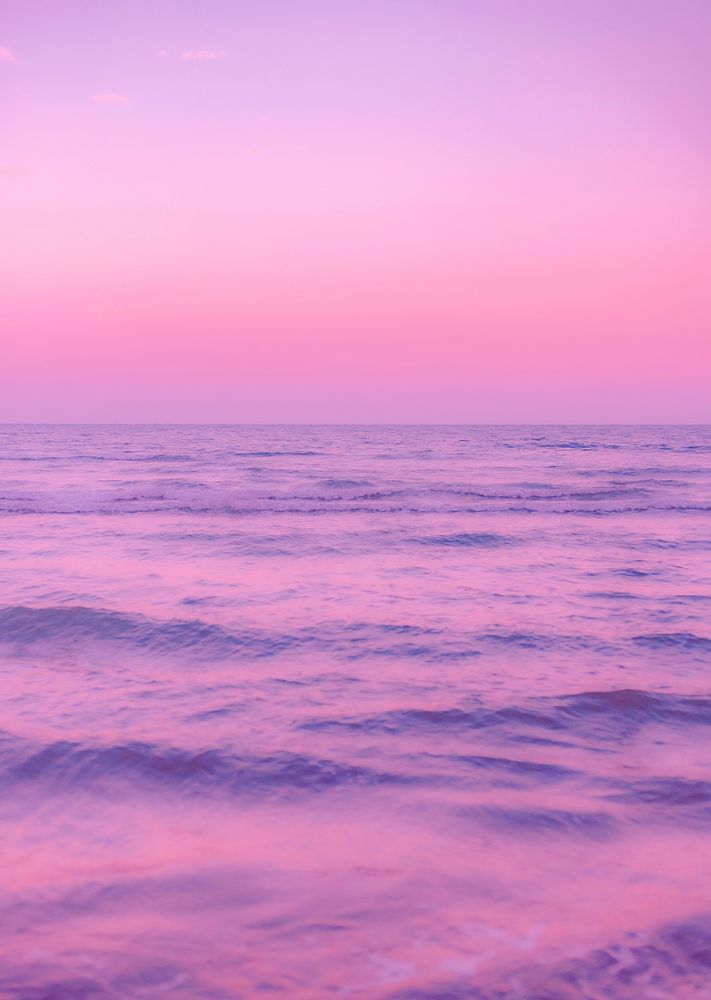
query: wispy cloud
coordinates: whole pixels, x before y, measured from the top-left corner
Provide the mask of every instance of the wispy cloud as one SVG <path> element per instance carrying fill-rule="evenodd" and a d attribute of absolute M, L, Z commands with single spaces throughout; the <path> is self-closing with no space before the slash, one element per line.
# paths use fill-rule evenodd
<path fill-rule="evenodd" d="M 11 49 L 4 46 L 0 46 L 0 62 L 9 63 L 13 63 L 17 62 L 16 56 L 14 54 Z"/>
<path fill-rule="evenodd" d="M 128 103 L 128 98 L 124 95 L 116 93 L 98 93 L 93 96 L 93 101 L 97 103 L 108 104 L 124 104 Z"/>
<path fill-rule="evenodd" d="M 225 50 L 207 49 L 196 49 L 183 52 L 181 58 L 190 61 L 214 61 L 224 58 L 226 54 Z"/>
<path fill-rule="evenodd" d="M 166 49 L 159 49 L 156 53 L 158 57 L 164 57 L 168 55 L 168 53 Z"/>

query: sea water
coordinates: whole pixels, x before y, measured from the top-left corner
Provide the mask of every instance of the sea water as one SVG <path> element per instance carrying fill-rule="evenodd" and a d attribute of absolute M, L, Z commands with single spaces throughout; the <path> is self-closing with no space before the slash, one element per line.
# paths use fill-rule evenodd
<path fill-rule="evenodd" d="M 711 995 L 711 431 L 701 427 L 232 426 L 0 426 L 0 997 L 10 1000 L 125 1000 L 159 997 L 193 1000 L 364 998 L 368 1000 L 662 1000 Z"/>

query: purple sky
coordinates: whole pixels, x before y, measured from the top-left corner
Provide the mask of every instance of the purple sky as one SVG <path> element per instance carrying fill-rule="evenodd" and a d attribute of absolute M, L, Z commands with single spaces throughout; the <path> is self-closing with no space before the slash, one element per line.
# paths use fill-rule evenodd
<path fill-rule="evenodd" d="M 711 418 L 710 247 L 711 6 L 708 2 L 399 0 L 252 0 L 82 0 L 0 0 L 0 350 L 0 420 L 335 421 L 707 421 Z"/>

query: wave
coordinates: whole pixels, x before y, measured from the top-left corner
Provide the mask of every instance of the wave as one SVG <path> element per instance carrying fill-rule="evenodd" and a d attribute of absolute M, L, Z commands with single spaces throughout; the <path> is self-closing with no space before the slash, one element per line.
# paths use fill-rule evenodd
<path fill-rule="evenodd" d="M 569 494 L 570 499 L 587 500 L 596 501 L 610 499 L 616 499 L 627 496 L 636 497 L 649 495 L 649 490 L 642 488 L 620 487 L 616 488 L 596 490 L 574 491 Z"/>
<path fill-rule="evenodd" d="M 639 599 L 640 595 L 627 592 L 615 591 L 591 591 L 582 595 L 589 599 L 600 600 L 624 601 L 631 600 L 635 600 Z"/>
<path fill-rule="evenodd" d="M 624 719 L 640 719 L 646 721 L 682 721 L 696 723 L 711 724 L 711 699 L 697 696 L 685 696 L 634 689 L 614 689 L 579 693 L 563 697 L 559 704 L 560 710 L 565 717 L 580 718 L 604 715 Z"/>
<path fill-rule="evenodd" d="M 198 872 L 184 871 L 169 874 L 135 875 L 110 881 L 90 881 L 76 884 L 64 890 L 47 888 L 40 897 L 26 896 L 11 900 L 5 896 L 0 904 L 0 919 L 6 927 L 12 925 L 15 930 L 27 934 L 36 932 L 38 926 L 70 918 L 125 913 L 127 909 L 159 912 L 167 906 L 171 912 L 193 913 L 196 907 L 203 909 L 243 906 L 262 902 L 272 894 L 260 874 L 248 868 L 237 866 L 201 867 Z M 121 1000 L 126 1000 L 126 993 L 121 993 Z"/>
<path fill-rule="evenodd" d="M 438 731 L 460 734 L 469 730 L 502 728 L 512 740 L 520 740 L 519 733 L 534 730 L 575 737 L 593 735 L 598 739 L 609 741 L 633 735 L 642 727 L 653 724 L 711 726 L 711 698 L 660 694 L 632 689 L 580 693 L 556 699 L 539 699 L 526 706 L 510 706 L 494 709 L 485 707 L 432 709 L 397 709 L 369 716 L 342 718 L 316 717 L 301 723 L 300 728 L 316 730 L 359 730 L 363 732 L 393 734 L 424 734 Z"/>
<path fill-rule="evenodd" d="M 396 658 L 419 659 L 433 663 L 461 660 L 516 651 L 521 653 L 574 652 L 620 653 L 620 646 L 595 636 L 580 634 L 544 634 L 522 631 L 512 632 L 492 630 L 458 634 L 444 628 L 405 623 L 336 621 L 279 633 L 248 627 L 228 627 L 195 619 L 154 619 L 138 614 L 79 605 L 34 606 L 0 606 L 0 644 L 23 648 L 42 645 L 59 649 L 92 643 L 109 643 L 151 655 L 179 655 L 212 659 L 261 659 L 303 651 L 322 652 L 351 662 L 369 658 Z M 633 646 L 663 651 L 672 650 L 706 655 L 711 649 L 711 639 L 691 633 L 663 633 L 632 636 Z M 185 598 L 184 606 L 199 606 L 205 603 L 198 598 Z"/>
<path fill-rule="evenodd" d="M 91 640 L 130 644 L 136 648 L 156 653 L 169 653 L 181 650 L 198 652 L 202 655 L 225 655 L 249 648 L 253 654 L 266 653 L 265 640 L 260 641 L 256 636 L 238 636 L 219 626 L 207 624 L 198 620 L 156 622 L 142 616 L 115 611 L 78 606 L 39 607 L 11 606 L 0 609 L 0 642 L 24 646 L 48 642 L 61 645 Z M 286 642 L 286 637 L 281 637 L 281 646 Z"/>
<path fill-rule="evenodd" d="M 331 489 L 354 489 L 372 485 L 368 480 L 343 479 L 335 478 L 323 480 L 322 485 Z"/>
<path fill-rule="evenodd" d="M 387 994 L 388 1000 L 589 1000 L 631 1000 L 637 998 L 668 1000 L 707 995 L 711 965 L 711 915 L 701 914 L 685 920 L 667 924 L 651 932 L 629 931 L 618 939 L 569 959 L 550 964 L 518 963 L 505 970 L 478 973 L 475 981 L 456 979 L 441 980 L 424 987 L 396 989 Z"/>
<path fill-rule="evenodd" d="M 459 816 L 491 826 L 499 832 L 528 837 L 535 836 L 548 836 L 554 834 L 592 837 L 597 839 L 610 837 L 616 831 L 617 823 L 611 815 L 603 811 L 588 812 L 572 811 L 549 808 L 518 808 L 490 805 L 485 806 L 469 806 L 459 810 Z"/>
<path fill-rule="evenodd" d="M 21 985 L 11 982 L 7 983 L 3 982 L 3 995 L 8 1000 L 119 1000 L 120 996 L 126 997 L 125 993 L 121 994 L 112 990 L 105 988 L 99 980 L 84 976 L 61 979 L 51 979 L 36 985 Z M 36 980 L 36 974 L 32 978 Z"/>
<path fill-rule="evenodd" d="M 266 756 L 228 754 L 212 749 L 196 752 L 138 742 L 106 746 L 89 746 L 61 740 L 34 750 L 6 744 L 0 757 L 0 785 L 6 788 L 36 782 L 51 790 L 91 790 L 113 794 L 117 785 L 162 787 L 183 793 L 268 794 L 272 792 L 323 791 L 343 786 L 401 784 L 409 780 L 403 776 L 354 765 L 344 764 L 303 754 L 280 752 Z"/>
<path fill-rule="evenodd" d="M 711 638 L 687 632 L 662 633 L 633 636 L 633 642 L 645 648 L 663 650 L 676 649 L 686 651 L 696 651 L 711 652 Z"/>
<path fill-rule="evenodd" d="M 535 761 L 521 760 L 483 755 L 478 755 L 456 754 L 458 755 L 436 755 L 436 759 L 441 759 L 462 764 L 475 769 L 497 774 L 501 773 L 508 777 L 534 778 L 538 781 L 555 781 L 567 779 L 577 775 L 576 771 L 559 765 Z"/>
<path fill-rule="evenodd" d="M 291 633 L 275 633 L 246 628 L 235 630 L 197 620 L 156 620 L 141 615 L 82 606 L 69 605 L 50 607 L 11 606 L 0 609 L 0 643 L 21 648 L 44 645 L 57 649 L 95 642 L 112 644 L 152 655 L 178 655 L 214 659 L 262 659 L 302 650 L 327 653 L 349 661 L 372 658 L 420 658 L 434 662 L 475 657 L 481 654 L 467 637 L 449 637 L 440 629 L 403 623 L 335 623 L 314 629 L 303 628 Z"/>
<path fill-rule="evenodd" d="M 591 1000 L 631 1000 L 635 998 L 666 1000 L 707 996 L 711 965 L 711 915 L 698 913 L 648 929 L 630 928 L 599 944 L 574 947 L 567 955 L 546 961 L 530 950 L 536 938 L 509 936 L 491 927 L 491 936 L 518 946 L 505 963 L 488 962 L 469 975 L 448 971 L 446 962 L 438 963 L 423 982 L 426 972 L 419 972 L 417 986 L 405 986 L 386 981 L 368 994 L 381 1000 Z M 257 916 L 262 909 L 251 910 L 273 897 L 273 887 L 253 872 L 237 868 L 209 868 L 192 875 L 152 875 L 86 883 L 61 892 L 44 891 L 39 898 L 24 898 L 2 909 L 4 921 L 26 935 L 36 933 L 39 925 L 60 924 L 68 919 L 140 913 L 144 916 L 168 912 L 196 916 L 212 910 L 222 914 L 249 909 Z M 147 958 L 140 950 L 119 956 L 106 951 L 100 964 L 92 963 L 89 975 L 82 975 L 63 958 L 16 953 L 3 961 L 2 994 L 6 1000 L 117 1000 L 152 995 L 228 998 L 203 978 L 204 971 L 189 949 L 176 948 L 170 958 Z M 273 992 L 273 988 L 257 978 L 262 970 L 256 967 L 253 980 L 246 987 L 250 996 Z M 316 933 L 348 928 L 348 921 L 308 925 L 312 942 Z"/>
<path fill-rule="evenodd" d="M 578 450 L 585 451 L 608 450 L 621 450 L 621 444 L 605 442 L 586 442 L 573 440 L 569 441 L 556 442 L 544 441 L 526 442 L 522 447 L 531 447 L 540 449 L 561 450 Z M 507 446 L 519 449 L 523 445 L 517 444 Z"/>
<path fill-rule="evenodd" d="M 69 454 L 29 455 L 8 455 L 0 456 L 0 461 L 17 462 L 64 462 L 79 461 L 108 462 L 112 461 L 117 462 L 153 463 L 158 462 L 189 462 L 196 461 L 197 456 L 181 454 L 160 453 L 143 455 L 122 454 L 118 455 L 90 454 Z"/>
<path fill-rule="evenodd" d="M 561 441 L 555 441 L 539 439 L 525 441 L 504 443 L 503 447 L 518 450 L 529 448 L 547 450 L 602 451 L 655 452 L 673 454 L 696 453 L 704 454 L 711 452 L 711 446 L 699 443 L 685 444 L 674 444 L 657 441 L 649 442 L 639 441 L 635 442 L 587 441 L 574 439 Z"/>
<path fill-rule="evenodd" d="M 314 718 L 301 723 L 299 728 L 316 730 L 325 729 L 354 729 L 366 732 L 380 732 L 393 734 L 417 732 L 423 734 L 436 731 L 460 733 L 467 730 L 486 729 L 494 727 L 525 728 L 535 728 L 551 731 L 562 731 L 570 728 L 560 709 L 547 710 L 532 707 L 511 706 L 503 708 L 492 709 L 481 707 L 466 709 L 461 708 L 427 709 L 423 708 L 395 709 L 372 716 L 352 718 Z"/>
<path fill-rule="evenodd" d="M 325 730 L 352 729 L 372 733 L 382 732 L 392 734 L 417 733 L 423 734 L 436 731 L 455 732 L 512 724 L 550 729 L 563 729 L 562 724 L 552 716 L 516 708 L 495 710 L 450 708 L 446 709 L 407 709 L 393 710 L 376 715 L 357 718 L 315 718 L 299 724 L 299 728 L 314 730 Z"/>
<path fill-rule="evenodd" d="M 396 500 L 393 493 L 364 496 L 300 496 L 288 502 L 284 496 L 246 497 L 233 501 L 208 495 L 200 500 L 166 494 L 160 499 L 147 500 L 145 494 L 126 497 L 89 496 L 79 501 L 75 496 L 35 495 L 31 497 L 8 496 L 0 500 L 0 515 L 46 516 L 171 514 L 193 516 L 221 516 L 238 518 L 258 516 L 291 515 L 310 517 L 337 514 L 387 515 L 394 518 L 409 515 L 536 515 L 541 518 L 558 517 L 610 518 L 646 514 L 707 514 L 711 512 L 711 504 L 701 502 L 682 504 L 663 502 L 598 505 L 560 503 L 553 497 L 519 497 L 517 503 L 496 502 L 505 498 L 487 497 L 487 501 L 477 504 L 377 503 L 389 497 Z M 642 547 L 648 547 L 707 550 L 711 545 L 708 539 L 682 541 L 650 540 L 642 542 Z M 639 547 L 639 542 L 633 541 L 633 547 Z"/>
<path fill-rule="evenodd" d="M 234 451 L 230 453 L 233 457 L 259 458 L 272 457 L 313 457 L 323 454 L 323 452 L 311 450 L 249 450 L 247 451 Z"/>
<path fill-rule="evenodd" d="M 625 782 L 623 790 L 614 793 L 608 797 L 614 800 L 634 804 L 685 807 L 711 806 L 711 782 L 674 777 L 664 777 L 632 782 Z"/>
<path fill-rule="evenodd" d="M 418 544 L 458 548 L 462 547 L 467 548 L 475 547 L 496 548 L 512 544 L 514 540 L 498 534 L 483 532 L 460 532 L 455 534 L 427 536 L 415 539 Z"/>

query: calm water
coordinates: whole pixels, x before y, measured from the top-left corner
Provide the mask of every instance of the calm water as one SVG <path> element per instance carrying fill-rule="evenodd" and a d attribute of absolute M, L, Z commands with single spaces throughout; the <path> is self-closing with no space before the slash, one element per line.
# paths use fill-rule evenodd
<path fill-rule="evenodd" d="M 0 428 L 0 781 L 1 892 L 0 997 L 15 1000 L 171 998 L 217 1000 L 270 996 L 380 1000 L 577 1000 L 708 997 L 711 960 L 711 428 L 221 427 L 8 427 Z"/>

